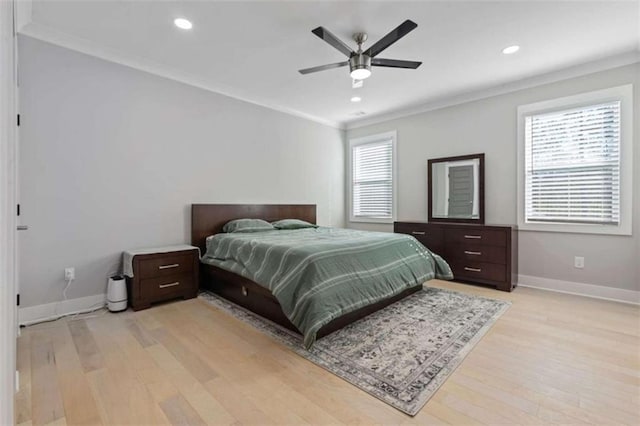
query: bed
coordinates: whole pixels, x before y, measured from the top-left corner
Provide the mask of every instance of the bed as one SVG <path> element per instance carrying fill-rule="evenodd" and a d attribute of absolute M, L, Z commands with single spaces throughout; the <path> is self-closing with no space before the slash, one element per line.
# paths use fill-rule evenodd
<path fill-rule="evenodd" d="M 424 256 L 425 251 L 412 237 L 375 233 L 366 233 L 328 228 L 300 230 L 296 235 L 290 230 L 291 236 L 284 237 L 285 233 L 268 231 L 259 236 L 221 234 L 223 225 L 233 219 L 246 218 L 263 219 L 269 222 L 284 219 L 298 219 L 316 224 L 316 205 L 193 204 L 192 209 L 192 244 L 200 248 L 203 255 L 200 267 L 201 288 L 215 293 L 278 324 L 297 332 L 303 331 L 305 345 L 309 347 L 315 340 L 405 297 L 421 289 L 424 280 L 413 280 L 402 276 L 403 283 L 389 290 L 388 283 L 367 282 L 369 287 L 381 286 L 380 295 L 349 304 L 349 309 L 336 308 L 318 321 L 313 322 L 314 326 L 310 328 L 305 318 L 298 318 L 292 314 L 292 307 L 275 286 L 268 286 L 263 279 L 255 278 L 260 284 L 247 277 L 255 277 L 243 271 L 230 272 L 235 268 L 227 266 L 228 261 L 219 260 L 225 257 L 207 255 L 207 238 L 215 238 L 210 244 L 213 248 L 225 242 L 229 245 L 225 250 L 235 255 L 236 249 L 230 247 L 245 247 L 250 243 L 253 253 L 263 240 L 295 238 L 304 242 L 303 246 L 315 256 L 315 239 L 328 242 L 324 244 L 335 244 L 326 234 L 340 234 L 343 239 L 357 238 L 377 240 L 384 235 L 386 239 L 402 240 L 402 247 L 407 246 Z M 444 266 L 439 276 L 446 279 L 451 272 L 443 261 Z M 348 261 L 342 256 L 334 256 L 343 268 Z M 300 285 L 309 285 L 310 278 L 305 278 Z M 313 264 L 312 269 L 321 269 L 317 264 Z M 273 266 L 273 258 L 265 261 Z M 366 257 L 361 257 L 360 262 L 367 262 Z M 321 297 L 330 297 L 330 291 Z M 396 285 L 400 278 L 395 276 Z M 304 291 L 296 288 L 295 293 Z M 358 244 L 355 240 L 351 245 Z"/>

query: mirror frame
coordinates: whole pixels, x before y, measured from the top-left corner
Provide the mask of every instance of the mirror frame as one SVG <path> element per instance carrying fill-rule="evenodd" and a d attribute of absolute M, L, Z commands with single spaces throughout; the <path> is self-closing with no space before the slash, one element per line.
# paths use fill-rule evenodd
<path fill-rule="evenodd" d="M 475 224 L 485 224 L 485 207 L 484 174 L 484 159 L 485 153 L 475 154 L 460 156 L 437 158 L 428 160 L 427 176 L 428 182 L 428 222 L 470 223 Z M 432 172 L 432 165 L 435 163 L 468 160 L 472 160 L 477 158 L 479 161 L 479 168 L 478 172 L 479 178 L 479 191 L 478 195 L 479 199 L 479 216 L 477 219 L 453 218 L 443 218 L 433 217 L 432 210 L 433 203 Z"/>

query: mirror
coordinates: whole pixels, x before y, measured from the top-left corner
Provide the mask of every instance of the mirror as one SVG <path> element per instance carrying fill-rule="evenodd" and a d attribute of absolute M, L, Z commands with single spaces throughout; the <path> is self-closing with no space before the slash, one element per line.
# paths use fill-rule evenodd
<path fill-rule="evenodd" d="M 484 153 L 462 156 L 441 158 L 428 160 L 428 222 L 439 222 L 484 223 Z"/>

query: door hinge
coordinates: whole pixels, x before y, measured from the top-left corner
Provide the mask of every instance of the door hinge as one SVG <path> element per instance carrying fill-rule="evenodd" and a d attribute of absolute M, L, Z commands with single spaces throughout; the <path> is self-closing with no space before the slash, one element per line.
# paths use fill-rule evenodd
<path fill-rule="evenodd" d="M 20 294 L 15 295 L 17 296 L 17 306 L 20 306 Z"/>
<path fill-rule="evenodd" d="M 17 126 L 20 126 L 20 114 L 17 114 Z"/>
<path fill-rule="evenodd" d="M 20 204 L 17 204 L 17 216 L 20 216 L 21 211 Z"/>

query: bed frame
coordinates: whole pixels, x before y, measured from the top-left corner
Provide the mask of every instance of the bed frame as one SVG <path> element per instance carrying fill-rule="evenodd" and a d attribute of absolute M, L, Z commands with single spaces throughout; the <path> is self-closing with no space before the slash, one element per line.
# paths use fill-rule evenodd
<path fill-rule="evenodd" d="M 222 232 L 223 225 L 232 219 L 247 218 L 259 218 L 270 222 L 290 218 L 299 219 L 316 224 L 316 205 L 258 205 L 236 204 L 192 204 L 192 230 L 191 237 L 192 245 L 199 247 L 203 255 L 206 251 L 206 238 L 211 235 Z M 228 300 L 272 321 L 298 333 L 298 329 L 290 322 L 283 312 L 278 301 L 267 289 L 248 279 L 212 265 L 200 263 L 200 288 L 212 291 Z M 362 308 L 333 320 L 321 328 L 317 333 L 317 339 L 324 336 L 395 302 L 421 289 L 422 285 L 405 290 L 393 297 Z"/>

